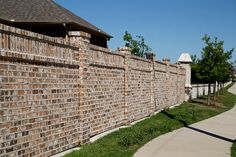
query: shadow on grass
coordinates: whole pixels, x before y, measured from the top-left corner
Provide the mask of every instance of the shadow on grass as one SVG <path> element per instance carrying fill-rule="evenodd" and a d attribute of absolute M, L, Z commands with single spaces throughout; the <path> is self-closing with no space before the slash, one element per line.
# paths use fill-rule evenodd
<path fill-rule="evenodd" d="M 207 131 L 197 128 L 193 127 L 188 125 L 187 122 L 184 121 L 177 118 L 173 115 L 165 111 L 162 111 L 162 113 L 169 117 L 171 119 L 178 121 L 183 124 L 185 128 L 192 129 L 190 130 L 196 131 L 200 133 L 202 133 L 212 137 L 217 138 L 221 140 L 222 140 L 233 143 L 236 141 L 234 138 L 232 141 L 232 139 L 219 135 L 215 134 L 211 132 Z"/>

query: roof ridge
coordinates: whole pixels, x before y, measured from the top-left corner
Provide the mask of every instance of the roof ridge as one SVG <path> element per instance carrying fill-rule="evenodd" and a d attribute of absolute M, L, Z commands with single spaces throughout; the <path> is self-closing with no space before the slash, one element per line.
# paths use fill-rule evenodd
<path fill-rule="evenodd" d="M 64 24 L 62 23 L 68 24 L 68 29 L 69 27 L 71 31 L 76 30 L 82 30 L 86 32 L 87 31 L 95 35 L 95 34 L 101 36 L 108 38 L 111 38 L 111 36 L 99 28 L 82 18 L 77 15 L 71 11 L 65 8 L 53 0 L 0 0 L 0 19 L 10 22 L 19 23 L 53 23 Z"/>

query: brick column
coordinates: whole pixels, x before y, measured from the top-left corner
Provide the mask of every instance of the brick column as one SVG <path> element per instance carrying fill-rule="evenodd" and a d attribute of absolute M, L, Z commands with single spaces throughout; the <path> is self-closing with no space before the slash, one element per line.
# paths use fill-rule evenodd
<path fill-rule="evenodd" d="M 151 72 L 151 83 L 150 88 L 151 86 L 150 91 L 151 89 L 150 93 L 151 105 L 150 112 L 150 116 L 154 114 L 157 110 L 157 109 L 155 101 L 155 92 L 154 87 L 155 89 L 154 85 L 155 79 L 155 54 L 150 52 L 151 53 L 146 53 L 146 59 L 149 59 L 151 62 L 151 68 L 150 66 L 151 70 L 150 68 Z"/>
<path fill-rule="evenodd" d="M 180 74 L 180 67 L 178 64 L 177 69 L 177 104 L 183 103 L 181 102 L 180 91 L 180 79 L 181 81 Z"/>
<path fill-rule="evenodd" d="M 166 103 L 165 101 L 166 105 L 166 106 L 163 107 L 166 108 L 170 106 L 171 105 L 170 102 L 170 97 L 169 99 L 170 95 L 169 91 L 171 91 L 172 90 L 170 84 L 170 59 L 166 58 L 163 58 L 162 62 L 163 60 L 163 63 L 167 64 L 166 65 L 166 80 L 165 84 L 167 93 L 165 94 L 167 94 L 166 99 Z"/>
<path fill-rule="evenodd" d="M 186 101 L 190 100 L 191 96 L 191 92 L 192 88 L 191 83 L 191 66 L 192 60 L 189 54 L 187 53 L 182 53 L 178 61 L 180 65 L 184 68 L 185 68 L 186 72 L 185 79 L 185 101 Z"/>
<path fill-rule="evenodd" d="M 80 144 L 86 144 L 90 142 L 90 110 L 88 92 L 89 94 L 89 86 L 88 82 L 89 72 L 89 62 L 90 46 L 89 48 L 91 35 L 84 32 L 75 31 L 71 32 L 68 32 L 68 36 L 69 42 L 75 44 L 80 49 L 79 52 L 76 57 L 79 62 L 79 92 L 78 90 L 79 96 L 79 117 L 78 121 L 80 124 L 80 133 L 79 131 L 80 137 Z"/>
<path fill-rule="evenodd" d="M 120 54 L 124 55 L 124 64 L 125 68 L 124 79 L 124 101 L 125 99 L 124 104 L 124 125 L 128 125 L 130 124 L 129 115 L 129 108 L 128 110 L 129 104 L 129 96 L 130 90 L 128 84 L 130 71 L 129 66 L 129 62 L 131 54 L 131 49 L 127 47 L 122 47 L 124 48 L 119 48 L 118 51 Z"/>
<path fill-rule="evenodd" d="M 180 62 L 180 64 L 184 69 L 185 67 L 186 72 L 186 76 L 185 87 L 185 101 L 189 101 L 191 97 L 191 92 L 192 88 L 191 83 L 191 62 Z"/>

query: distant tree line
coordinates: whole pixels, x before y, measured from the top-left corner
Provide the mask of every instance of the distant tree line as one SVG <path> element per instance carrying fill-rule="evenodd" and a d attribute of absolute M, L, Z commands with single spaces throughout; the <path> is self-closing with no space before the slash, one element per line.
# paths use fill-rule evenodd
<path fill-rule="evenodd" d="M 224 41 L 219 41 L 217 37 L 213 39 L 207 35 L 206 35 L 202 38 L 203 42 L 204 40 L 205 46 L 202 50 L 200 59 L 197 58 L 196 55 L 192 56 L 191 55 L 193 62 L 191 66 L 192 70 L 192 83 L 204 83 L 208 84 L 208 104 L 210 104 L 210 88 L 213 83 L 214 87 L 214 100 L 218 93 L 220 92 L 216 92 L 216 82 L 218 82 L 218 84 L 219 88 L 223 90 L 224 83 L 228 82 L 229 81 L 234 78 L 233 72 L 234 68 L 233 64 L 228 61 L 232 58 L 232 54 L 234 50 L 234 49 L 227 51 L 224 50 Z"/>

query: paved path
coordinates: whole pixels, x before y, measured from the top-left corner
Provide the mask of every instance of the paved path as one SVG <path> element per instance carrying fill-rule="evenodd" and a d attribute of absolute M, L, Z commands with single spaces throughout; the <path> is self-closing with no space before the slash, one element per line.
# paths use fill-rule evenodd
<path fill-rule="evenodd" d="M 232 141 L 236 140 L 236 105 L 233 109 L 217 116 L 194 124 L 188 127 L 179 129 L 170 133 L 161 136 L 153 140 L 148 143 L 143 147 L 137 151 L 134 157 L 230 157 L 230 149 L 232 145 Z M 230 88 L 229 91 L 236 94 L 236 84 Z"/>

